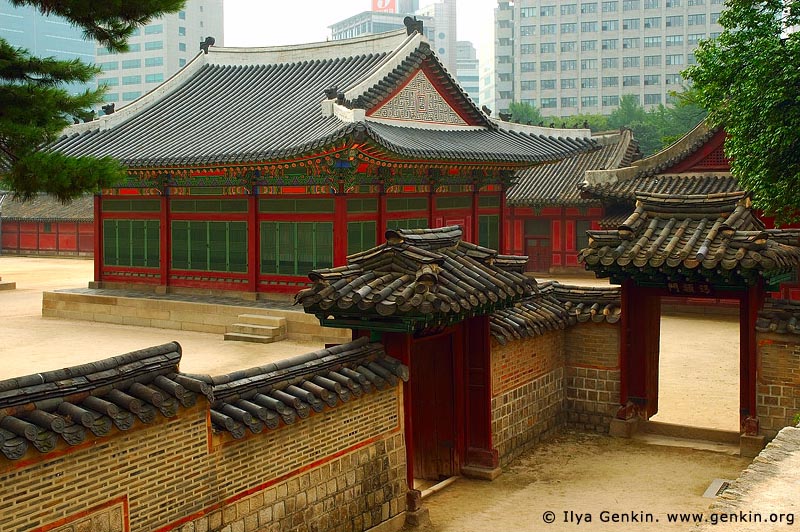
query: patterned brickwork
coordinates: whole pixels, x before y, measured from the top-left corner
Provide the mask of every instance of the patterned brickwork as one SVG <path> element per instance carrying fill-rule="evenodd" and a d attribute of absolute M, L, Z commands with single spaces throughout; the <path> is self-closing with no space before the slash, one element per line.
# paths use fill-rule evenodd
<path fill-rule="evenodd" d="M 493 338 L 492 343 L 492 395 L 497 396 L 524 385 L 543 376 L 564 365 L 564 331 L 556 330 L 540 336 L 524 338 L 502 345 Z"/>
<path fill-rule="evenodd" d="M 356 531 L 376 524 L 382 517 L 404 511 L 405 475 L 405 449 L 400 430 L 401 393 L 397 388 L 371 394 L 285 427 L 238 441 L 226 441 L 227 435 L 215 435 L 209 448 L 206 402 L 185 411 L 164 423 L 135 429 L 50 460 L 14 469 L 6 462 L 7 471 L 0 474 L 0 530 L 26 531 L 59 522 L 123 496 L 128 498 L 131 532 L 167 530 L 252 530 L 256 521 L 262 529 L 305 530 L 304 519 L 310 519 L 320 531 L 345 526 Z M 192 517 L 199 523 L 194 529 L 180 521 Z M 213 528 L 211 518 L 220 515 L 222 526 Z M 88 528 L 84 532 L 101 532 L 102 528 Z M 335 507 L 334 517 L 327 515 Z"/>
<path fill-rule="evenodd" d="M 51 532 L 83 532 L 87 531 L 92 532 L 96 531 L 113 532 L 127 532 L 127 512 L 124 499 L 120 500 L 114 501 L 99 508 L 82 513 L 65 520 L 63 525 L 56 524 L 55 527 L 41 528 L 34 532 L 44 531 Z"/>
<path fill-rule="evenodd" d="M 564 331 L 556 330 L 540 336 L 513 341 L 504 345 L 492 340 L 492 370 L 493 396 L 491 404 L 493 446 L 498 452 L 501 464 L 505 465 L 529 447 L 547 437 L 563 423 L 564 401 Z"/>
<path fill-rule="evenodd" d="M 619 407 L 620 376 L 619 365 L 619 325 L 604 323 L 582 323 L 569 329 L 566 336 L 566 401 L 567 421 L 570 426 L 603 433 L 607 432 L 611 420 Z"/>
<path fill-rule="evenodd" d="M 758 377 L 756 390 L 757 398 L 757 411 L 761 433 L 769 438 L 773 437 L 784 427 L 792 425 L 792 419 L 800 410 L 800 345 L 787 335 L 779 335 L 758 333 L 757 338 L 758 360 Z"/>

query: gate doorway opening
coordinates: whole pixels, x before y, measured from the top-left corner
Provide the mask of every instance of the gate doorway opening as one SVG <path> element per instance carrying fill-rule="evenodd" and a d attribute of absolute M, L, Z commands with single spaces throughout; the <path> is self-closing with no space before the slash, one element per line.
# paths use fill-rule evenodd
<path fill-rule="evenodd" d="M 660 327 L 658 401 L 658 413 L 649 419 L 653 421 L 693 427 L 730 431 L 740 431 L 740 327 L 738 313 L 713 313 L 712 305 L 711 301 L 701 304 L 712 313 L 688 312 L 662 308 Z M 693 312 L 702 308 L 693 308 Z"/>

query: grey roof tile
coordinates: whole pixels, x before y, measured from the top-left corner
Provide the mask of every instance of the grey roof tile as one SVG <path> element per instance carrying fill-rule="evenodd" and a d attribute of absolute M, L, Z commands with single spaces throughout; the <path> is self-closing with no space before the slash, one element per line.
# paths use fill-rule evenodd
<path fill-rule="evenodd" d="M 560 329 L 580 323 L 586 322 L 603 323 L 616 323 L 621 317 L 620 296 L 620 287 L 586 287 L 565 285 L 552 281 L 538 284 L 536 293 L 516 303 L 512 306 L 495 312 L 490 317 L 490 331 L 493 337 L 503 344 L 515 339 L 539 336 L 549 331 Z"/>
<path fill-rule="evenodd" d="M 589 231 L 590 244 L 579 253 L 579 259 L 598 274 L 609 275 L 614 272 L 639 270 L 660 273 L 664 275 L 696 276 L 698 281 L 709 281 L 721 276 L 738 282 L 754 272 L 785 272 L 800 265 L 800 230 L 767 230 L 751 210 L 749 200 L 744 192 L 703 195 L 637 194 L 637 208 L 617 230 Z"/>
<path fill-rule="evenodd" d="M 201 54 L 180 73 L 149 94 L 114 113 L 97 121 L 68 128 L 51 149 L 73 156 L 113 156 L 132 168 L 169 165 L 200 165 L 271 161 L 296 157 L 327 146 L 351 134 L 364 134 L 383 149 L 411 159 L 441 159 L 519 163 L 552 161 L 593 147 L 592 139 L 548 129 L 538 133 L 520 132 L 491 120 L 479 110 L 432 54 L 427 43 L 414 36 L 401 38 L 390 34 L 297 48 L 262 50 L 212 48 L 209 54 Z M 401 127 L 367 119 L 345 121 L 321 112 L 326 90 L 365 86 L 361 92 L 339 102 L 345 107 L 370 109 L 404 83 L 423 62 L 440 78 L 451 98 L 471 122 L 473 129 Z"/>
<path fill-rule="evenodd" d="M 321 412 L 374 390 L 397 386 L 401 380 L 408 381 L 408 369 L 397 360 L 386 355 L 381 344 L 369 342 L 368 338 L 363 337 L 352 342 L 281 360 L 277 363 L 218 376 L 181 374 L 181 381 L 198 392 L 206 386 L 205 394 L 211 403 L 211 418 L 215 430 L 228 432 L 235 438 L 242 438 L 249 432 L 255 434 L 267 429 L 277 429 L 281 424 L 290 424 L 310 416 L 312 412 Z"/>
<path fill-rule="evenodd" d="M 71 202 L 65 204 L 53 197 L 42 193 L 29 200 L 24 202 L 14 198 L 12 194 L 0 192 L 0 213 L 4 220 L 19 221 L 59 221 L 92 222 L 94 217 L 93 195 L 80 196 Z"/>
<path fill-rule="evenodd" d="M 158 411 L 165 417 L 175 417 L 180 407 L 188 408 L 195 404 L 196 395 L 175 380 L 182 347 L 175 342 L 165 344 L 86 364 L 0 381 L 0 453 L 12 460 L 23 458 L 30 444 L 41 453 L 49 453 L 57 448 L 61 439 L 68 445 L 76 445 L 85 441 L 88 431 L 98 437 L 109 436 L 113 427 L 122 431 L 132 429 L 135 418 L 144 423 L 152 423 Z"/>
<path fill-rule="evenodd" d="M 400 318 L 410 318 L 426 324 L 431 322 L 444 323 L 486 313 L 510 305 L 530 292 L 533 281 L 522 274 L 519 267 L 522 258 L 504 256 L 496 263 L 497 252 L 461 240 L 461 229 L 458 225 L 434 229 L 388 230 L 385 244 L 348 257 L 348 266 L 313 271 L 308 274 L 314 286 L 298 293 L 295 300 L 308 312 L 348 319 L 371 316 L 376 320 Z"/>
<path fill-rule="evenodd" d="M 583 197 L 578 186 L 583 181 L 586 170 L 604 170 L 627 166 L 640 156 L 638 145 L 629 129 L 618 132 L 598 134 L 592 137 L 599 147 L 595 150 L 579 153 L 553 163 L 537 166 L 518 172 L 516 176 L 517 183 L 507 192 L 508 204 L 523 205 L 579 205 L 587 203 L 597 203 L 596 199 Z"/>

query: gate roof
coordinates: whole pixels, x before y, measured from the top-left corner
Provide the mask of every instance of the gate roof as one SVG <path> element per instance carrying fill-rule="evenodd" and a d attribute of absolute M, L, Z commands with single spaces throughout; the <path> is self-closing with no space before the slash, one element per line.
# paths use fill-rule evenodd
<path fill-rule="evenodd" d="M 308 274 L 314 286 L 298 293 L 295 300 L 309 313 L 317 314 L 323 325 L 409 332 L 452 324 L 473 316 L 484 315 L 508 306 L 535 290 L 535 281 L 521 273 L 527 258 L 501 255 L 496 251 L 460 240 L 463 233 L 458 225 L 435 229 L 391 230 L 386 232 L 386 243 L 349 257 L 347 266 L 316 270 Z"/>
<path fill-rule="evenodd" d="M 800 230 L 767 229 L 751 210 L 749 198 L 744 191 L 704 195 L 676 195 L 636 193 L 637 205 L 633 213 L 615 230 L 589 231 L 589 246 L 580 251 L 579 258 L 600 277 L 611 277 L 615 283 L 627 277 L 658 284 L 670 281 L 683 281 L 708 283 L 721 287 L 739 287 L 753 284 L 759 274 L 768 277 L 789 271 L 800 264 Z"/>

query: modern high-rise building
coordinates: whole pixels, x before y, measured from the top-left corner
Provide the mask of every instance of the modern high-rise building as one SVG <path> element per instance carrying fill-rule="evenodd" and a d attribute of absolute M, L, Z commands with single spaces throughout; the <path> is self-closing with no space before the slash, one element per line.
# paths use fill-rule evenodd
<path fill-rule="evenodd" d="M 52 57 L 62 60 L 79 59 L 86 63 L 93 63 L 95 58 L 95 43 L 90 40 L 85 40 L 81 29 L 75 27 L 61 17 L 42 15 L 36 8 L 29 6 L 15 7 L 5 0 L 0 0 L 0 36 L 13 46 L 25 49 L 33 55 L 39 57 Z M 95 82 L 87 84 L 76 84 L 66 87 L 73 93 L 81 92 L 87 88 L 97 87 Z"/>
<path fill-rule="evenodd" d="M 418 8 L 419 0 L 373 0 L 373 9 L 347 18 L 329 26 L 332 40 L 347 39 L 364 35 L 392 31 L 404 28 L 403 20 L 407 16 L 412 15 L 423 21 L 423 31 L 440 61 L 444 63 L 450 74 L 455 73 L 457 69 L 456 34 L 456 0 L 440 0 Z"/>
<path fill-rule="evenodd" d="M 480 104 L 480 68 L 476 50 L 472 42 L 468 41 L 457 41 L 457 62 L 456 77 L 460 85 L 476 104 Z"/>
<path fill-rule="evenodd" d="M 96 62 L 103 70 L 96 81 L 109 87 L 105 96 L 106 103 L 115 103 L 117 108 L 129 103 L 158 86 L 194 58 L 200 51 L 200 43 L 213 36 L 216 46 L 223 46 L 223 0 L 187 0 L 184 10 L 154 20 L 137 30 L 129 40 L 129 52 L 111 54 L 106 48 L 98 46 Z"/>
<path fill-rule="evenodd" d="M 724 0 L 586 0 L 579 2 L 547 0 L 500 0 L 495 11 L 495 106 L 506 113 L 510 102 L 527 102 L 538 107 L 544 116 L 566 116 L 582 113 L 609 113 L 618 107 L 621 95 L 633 94 L 646 109 L 667 102 L 671 91 L 680 90 L 683 82 L 681 71 L 695 62 L 693 52 L 701 39 L 716 37 L 722 30 L 718 22 Z"/>

